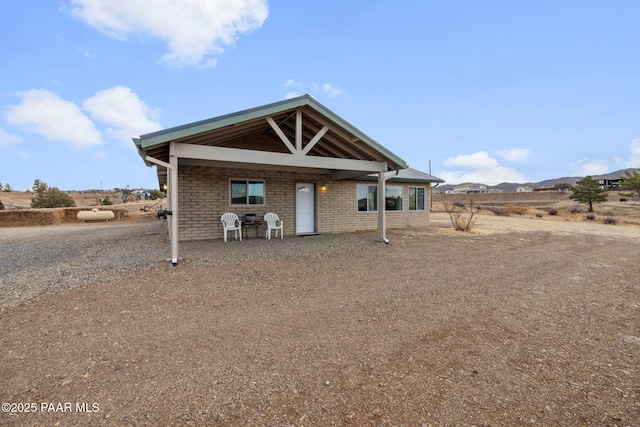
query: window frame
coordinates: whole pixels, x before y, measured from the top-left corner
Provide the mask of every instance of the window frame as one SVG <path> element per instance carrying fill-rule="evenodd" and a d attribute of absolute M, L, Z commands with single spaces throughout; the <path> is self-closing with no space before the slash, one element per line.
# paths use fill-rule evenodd
<path fill-rule="evenodd" d="M 398 186 L 394 185 L 385 185 L 385 212 L 400 212 L 404 210 L 404 205 L 403 201 L 404 197 L 404 186 L 402 185 Z M 390 189 L 399 190 L 399 201 L 400 209 L 388 209 L 389 204 L 388 201 L 390 198 L 388 194 L 387 194 Z"/>
<path fill-rule="evenodd" d="M 229 191 L 229 206 L 264 206 L 266 203 L 266 184 L 264 179 L 238 178 L 229 178 L 229 183 L 228 187 Z M 233 190 L 233 184 L 244 183 L 245 187 L 245 203 L 234 203 Z M 250 193 L 250 184 L 262 184 L 262 203 L 250 203 L 250 199 L 252 196 Z"/>
<path fill-rule="evenodd" d="M 377 185 L 363 184 L 357 184 L 356 189 L 356 208 L 358 213 L 363 212 L 377 212 Z M 360 188 L 366 187 L 366 199 L 365 210 L 360 210 Z M 369 209 L 369 195 L 373 195 L 373 209 Z M 374 190 L 373 192 L 369 189 L 373 188 Z"/>
<path fill-rule="evenodd" d="M 357 184 L 356 189 L 356 208 L 358 213 L 365 212 L 378 212 L 378 184 Z M 404 185 L 391 185 L 389 186 L 385 185 L 385 212 L 401 212 L 405 210 L 404 203 Z M 400 197 L 400 209 L 387 209 L 387 193 L 390 188 L 398 189 Z M 365 206 L 367 210 L 360 210 L 360 196 L 362 187 L 366 187 L 367 202 Z M 372 193 L 374 201 L 373 204 L 373 209 L 369 209 L 369 204 L 370 200 L 369 197 Z M 375 189 L 373 192 L 369 189 Z"/>
<path fill-rule="evenodd" d="M 426 210 L 426 187 L 422 186 L 408 186 L 408 211 L 416 211 L 418 212 Z M 411 194 L 412 190 L 416 190 L 415 202 L 415 208 L 412 209 L 411 204 Z M 422 190 L 422 209 L 419 208 L 419 203 L 418 192 L 417 190 Z"/>

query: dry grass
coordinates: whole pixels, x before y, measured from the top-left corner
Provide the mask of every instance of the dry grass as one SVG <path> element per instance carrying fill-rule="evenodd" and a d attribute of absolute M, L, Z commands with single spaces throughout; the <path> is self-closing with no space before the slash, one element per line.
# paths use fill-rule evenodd
<path fill-rule="evenodd" d="M 627 198 L 627 202 L 620 202 L 618 192 L 610 192 L 608 202 L 594 205 L 594 212 L 587 214 L 585 206 L 569 199 L 569 193 L 511 193 L 468 195 L 451 195 L 433 194 L 433 212 L 445 212 L 444 205 L 456 203 L 462 200 L 471 198 L 480 209 L 479 215 L 515 216 L 556 221 L 567 221 L 574 222 L 593 221 L 621 225 L 640 225 L 640 199 L 633 199 Z"/>

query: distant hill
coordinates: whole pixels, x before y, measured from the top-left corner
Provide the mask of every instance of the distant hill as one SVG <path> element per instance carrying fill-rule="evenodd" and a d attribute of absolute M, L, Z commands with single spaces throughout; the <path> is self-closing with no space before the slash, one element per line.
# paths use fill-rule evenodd
<path fill-rule="evenodd" d="M 551 188 L 558 184 L 565 183 L 574 186 L 576 182 L 584 178 L 584 176 L 579 177 L 565 177 L 545 180 L 533 183 L 532 182 L 522 183 L 507 183 L 507 182 L 492 186 L 487 185 L 487 189 L 499 189 L 505 192 L 515 192 L 517 187 L 524 186 L 535 189 L 546 188 Z M 636 168 L 628 168 L 605 174 L 599 175 L 592 175 L 591 177 L 596 180 L 603 179 L 618 179 L 624 175 L 625 171 L 633 172 L 639 170 Z M 459 186 L 469 184 L 471 183 L 462 183 L 454 185 L 448 184 L 438 186 L 436 191 L 441 192 L 445 192 Z"/>

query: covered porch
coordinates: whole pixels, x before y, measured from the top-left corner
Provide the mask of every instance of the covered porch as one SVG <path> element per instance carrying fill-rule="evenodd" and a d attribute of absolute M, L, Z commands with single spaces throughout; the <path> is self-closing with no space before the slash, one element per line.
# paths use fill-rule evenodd
<path fill-rule="evenodd" d="M 232 180 L 262 182 L 265 189 L 263 203 L 239 205 L 238 209 L 267 210 L 272 208 L 295 210 L 296 200 L 284 194 L 297 182 L 312 183 L 318 201 L 317 210 L 328 188 L 332 198 L 347 179 L 377 173 L 379 191 L 383 194 L 386 179 L 395 175 L 386 172 L 407 168 L 407 163 L 307 95 L 299 97 L 240 112 L 153 133 L 134 138 L 134 143 L 148 166 L 157 166 L 159 186 L 167 191 L 169 202 L 169 223 L 171 247 L 171 262 L 175 265 L 178 259 L 178 242 L 184 234 L 191 238 L 207 238 L 206 232 L 198 237 L 198 221 L 203 221 L 202 228 L 215 227 L 219 219 L 219 211 L 235 207 L 228 189 Z M 377 221 L 378 240 L 386 241 L 384 197 L 378 197 Z M 288 213 L 289 234 L 299 219 Z M 199 202 L 198 194 L 218 194 L 205 197 Z"/>

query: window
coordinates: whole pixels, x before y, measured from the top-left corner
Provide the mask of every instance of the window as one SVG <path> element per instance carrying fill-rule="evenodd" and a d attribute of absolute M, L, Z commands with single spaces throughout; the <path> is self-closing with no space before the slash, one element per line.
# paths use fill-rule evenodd
<path fill-rule="evenodd" d="M 386 186 L 385 189 L 385 209 L 388 211 L 400 211 L 403 209 L 402 204 L 402 187 L 398 187 Z"/>
<path fill-rule="evenodd" d="M 357 185 L 357 203 L 359 212 L 377 211 L 377 185 Z M 402 187 L 391 187 L 387 186 L 385 189 L 385 210 L 389 211 L 394 210 L 402 211 Z"/>
<path fill-rule="evenodd" d="M 421 187 L 409 187 L 409 210 L 425 210 L 425 188 Z"/>
<path fill-rule="evenodd" d="M 373 211 L 377 211 L 377 186 L 365 185 L 358 185 L 357 188 L 358 210 L 360 212 Z"/>
<path fill-rule="evenodd" d="M 264 181 L 240 180 L 236 180 L 234 179 L 230 181 L 230 197 L 232 205 L 264 205 Z"/>

